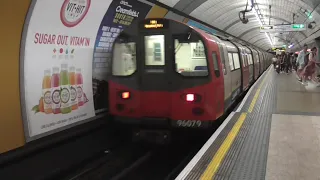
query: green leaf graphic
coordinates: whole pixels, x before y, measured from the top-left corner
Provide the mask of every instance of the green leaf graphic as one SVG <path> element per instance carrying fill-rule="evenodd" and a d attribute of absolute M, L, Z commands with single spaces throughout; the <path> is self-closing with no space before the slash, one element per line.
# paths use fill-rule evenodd
<path fill-rule="evenodd" d="M 39 107 L 40 106 L 36 105 L 32 108 L 32 111 L 39 111 Z"/>

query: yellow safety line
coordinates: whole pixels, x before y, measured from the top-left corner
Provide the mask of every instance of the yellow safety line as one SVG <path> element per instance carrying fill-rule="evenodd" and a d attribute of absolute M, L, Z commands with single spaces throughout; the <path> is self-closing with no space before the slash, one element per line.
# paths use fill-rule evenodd
<path fill-rule="evenodd" d="M 224 141 L 215 154 L 213 158 L 200 178 L 202 180 L 211 180 L 215 175 L 223 160 L 231 146 L 234 140 L 239 132 L 241 127 L 243 123 L 246 118 L 247 114 L 246 112 L 242 113 L 241 114 L 237 121 L 231 130 L 228 134 Z M 247 113 L 251 113 L 259 96 L 261 89 L 261 88 L 265 82 L 270 71 L 268 71 L 258 88 L 250 105 Z"/>
<path fill-rule="evenodd" d="M 250 113 L 252 112 L 258 98 L 260 93 L 261 88 L 265 82 L 266 78 L 267 80 L 267 76 L 268 76 L 270 71 L 268 69 L 268 71 L 261 83 L 258 88 L 249 107 L 248 112 Z"/>
<path fill-rule="evenodd" d="M 247 113 L 242 113 L 238 119 L 236 123 L 231 130 L 228 135 L 225 139 L 222 145 L 221 145 L 203 174 L 202 174 L 200 179 L 203 180 L 211 180 L 212 178 L 215 174 L 219 167 L 221 163 L 228 151 L 231 146 L 241 127 L 247 115 Z"/>

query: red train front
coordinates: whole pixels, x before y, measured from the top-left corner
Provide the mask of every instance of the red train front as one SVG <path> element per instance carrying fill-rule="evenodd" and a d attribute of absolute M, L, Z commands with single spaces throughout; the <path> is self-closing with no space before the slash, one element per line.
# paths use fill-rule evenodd
<path fill-rule="evenodd" d="M 178 22 L 166 19 L 147 19 L 141 22 L 135 22 L 128 28 L 121 33 L 115 41 L 113 49 L 112 72 L 109 82 L 110 113 L 114 116 L 115 120 L 132 124 L 147 125 L 189 127 L 207 127 L 209 123 L 221 116 L 224 111 L 223 73 L 220 72 L 221 67 L 218 46 L 211 40 L 207 39 L 209 36 L 202 32 Z"/>

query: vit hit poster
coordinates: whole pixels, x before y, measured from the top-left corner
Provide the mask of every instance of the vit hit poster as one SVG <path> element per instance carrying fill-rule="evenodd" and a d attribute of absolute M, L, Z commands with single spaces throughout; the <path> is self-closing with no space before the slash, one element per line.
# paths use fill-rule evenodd
<path fill-rule="evenodd" d="M 25 111 L 27 124 L 30 137 L 42 134 L 95 116 L 92 91 L 92 58 L 96 34 L 102 19 L 109 6 L 110 2 L 106 0 L 46 0 L 37 1 L 31 15 L 27 31 L 24 52 L 23 71 Z"/>

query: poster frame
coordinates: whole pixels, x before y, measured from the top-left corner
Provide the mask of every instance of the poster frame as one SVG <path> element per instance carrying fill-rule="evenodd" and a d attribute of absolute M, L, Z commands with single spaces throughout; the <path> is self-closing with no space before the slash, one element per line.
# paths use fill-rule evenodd
<path fill-rule="evenodd" d="M 35 140 L 57 133 L 88 122 L 104 117 L 108 114 L 106 113 L 98 113 L 93 117 L 83 120 L 58 128 L 33 136 L 30 136 L 30 129 L 28 120 L 27 115 L 26 103 L 25 88 L 24 83 L 25 85 L 25 75 L 24 77 L 25 72 L 24 68 L 26 44 L 28 29 L 29 31 L 29 24 L 34 11 L 35 6 L 38 1 L 39 0 L 31 0 L 27 14 L 24 23 L 21 38 L 20 44 L 20 48 L 19 53 L 20 51 L 19 60 L 19 85 L 20 99 L 21 113 L 21 117 L 23 125 L 25 138 L 25 142 L 28 143 Z"/>

